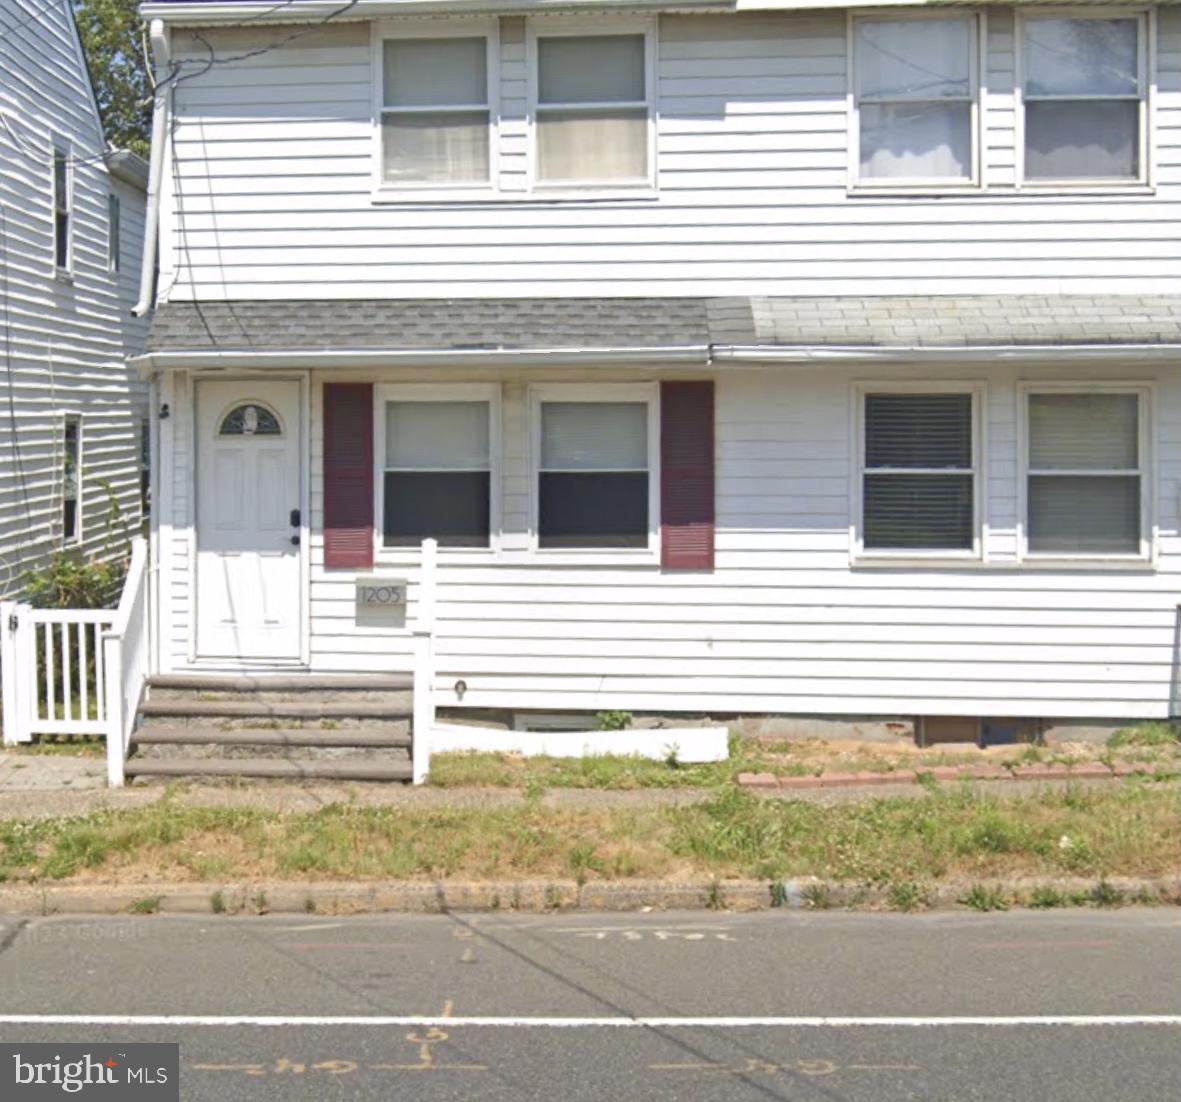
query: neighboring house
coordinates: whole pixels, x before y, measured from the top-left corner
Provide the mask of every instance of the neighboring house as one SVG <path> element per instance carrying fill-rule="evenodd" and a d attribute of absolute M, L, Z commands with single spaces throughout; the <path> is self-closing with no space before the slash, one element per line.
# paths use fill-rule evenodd
<path fill-rule="evenodd" d="M 1181 9 L 1147 4 L 809 7 L 786 0 L 602 3 L 339 0 L 180 2 L 146 4 L 167 101 L 161 123 L 161 291 L 147 355 L 160 436 L 153 529 L 159 669 L 378 673 L 411 669 L 408 630 L 358 607 L 357 578 L 409 579 L 413 626 L 421 539 L 439 539 L 438 703 L 472 708 L 904 716 L 1165 718 L 1176 708 L 1181 482 Z"/>
<path fill-rule="evenodd" d="M 70 4 L 37 0 L 0 0 L 0 377 L 0 597 L 20 594 L 24 573 L 44 566 L 59 550 L 97 558 L 127 555 L 127 535 L 139 527 L 146 493 L 147 386 L 126 361 L 143 351 L 148 321 L 130 316 L 139 292 L 147 167 L 139 157 L 107 148 Z"/>

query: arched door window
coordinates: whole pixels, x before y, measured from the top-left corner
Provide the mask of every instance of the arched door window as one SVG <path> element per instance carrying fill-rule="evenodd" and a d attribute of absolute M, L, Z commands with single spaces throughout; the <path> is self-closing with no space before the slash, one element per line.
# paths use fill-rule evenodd
<path fill-rule="evenodd" d="M 247 402 L 236 406 L 225 415 L 219 426 L 218 435 L 222 437 L 233 436 L 282 436 L 282 429 L 276 414 L 261 403 Z"/>

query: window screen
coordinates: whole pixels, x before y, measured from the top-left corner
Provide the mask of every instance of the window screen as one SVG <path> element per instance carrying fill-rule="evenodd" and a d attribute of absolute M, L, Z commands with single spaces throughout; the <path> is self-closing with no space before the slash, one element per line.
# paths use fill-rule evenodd
<path fill-rule="evenodd" d="M 393 401 L 386 404 L 386 434 L 383 483 L 383 544 L 388 547 L 418 546 L 424 538 L 435 538 L 441 546 L 480 547 L 489 546 L 491 473 L 490 452 L 490 404 L 483 401 Z"/>
<path fill-rule="evenodd" d="M 1028 401 L 1028 436 L 1027 541 L 1030 552 L 1069 554 L 1138 554 L 1141 549 L 1141 473 L 1139 396 L 1134 394 L 1030 394 Z"/>
<path fill-rule="evenodd" d="M 383 45 L 382 158 L 383 180 L 392 184 L 477 183 L 490 179 L 490 120 L 486 37 L 478 36 L 386 40 Z"/>
<path fill-rule="evenodd" d="M 862 179 L 906 179 L 966 181 L 973 177 L 972 110 L 974 91 L 972 52 L 975 47 L 975 20 L 963 17 L 942 19 L 858 20 L 855 39 L 860 160 L 859 174 Z"/>
<path fill-rule="evenodd" d="M 613 548 L 648 547 L 649 538 L 649 477 L 648 405 L 644 402 L 543 402 L 541 406 L 541 450 L 539 474 L 539 546 L 544 547 Z"/>
<path fill-rule="evenodd" d="M 1024 60 L 1025 178 L 1032 180 L 1139 179 L 1141 172 L 1140 128 L 1142 89 L 1139 55 L 1140 22 L 1137 18 L 1039 17 L 1024 19 Z"/>
<path fill-rule="evenodd" d="M 537 43 L 537 178 L 543 181 L 629 181 L 648 177 L 648 96 L 644 34 L 540 37 Z"/>
<path fill-rule="evenodd" d="M 863 510 L 862 544 L 866 550 L 972 550 L 975 538 L 975 481 L 973 451 L 973 400 L 971 394 L 871 394 L 865 396 L 864 421 Z"/>

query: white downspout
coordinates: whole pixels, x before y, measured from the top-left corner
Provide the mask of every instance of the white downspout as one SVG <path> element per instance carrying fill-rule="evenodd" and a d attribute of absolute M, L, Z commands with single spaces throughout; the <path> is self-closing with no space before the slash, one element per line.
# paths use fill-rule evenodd
<path fill-rule="evenodd" d="M 155 269 L 158 249 L 160 200 L 172 91 L 169 68 L 170 56 L 168 33 L 162 20 L 151 20 L 149 31 L 155 70 L 159 80 L 167 81 L 162 90 L 157 88 L 154 98 L 148 187 L 146 203 L 144 241 L 141 270 L 139 299 L 131 311 L 134 316 L 141 317 L 151 308 L 154 296 Z"/>

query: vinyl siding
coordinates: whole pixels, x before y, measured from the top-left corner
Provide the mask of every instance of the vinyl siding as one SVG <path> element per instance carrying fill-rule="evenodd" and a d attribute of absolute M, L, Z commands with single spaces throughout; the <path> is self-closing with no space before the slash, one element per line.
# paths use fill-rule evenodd
<path fill-rule="evenodd" d="M 1181 386 L 1170 372 L 1140 372 L 1135 378 L 1152 386 L 1157 554 L 1155 566 L 1126 569 L 1020 567 L 1016 562 L 1019 381 L 1112 381 L 1112 372 L 1090 367 L 1069 370 L 1027 365 L 995 365 L 985 368 L 877 369 L 877 382 L 946 379 L 983 384 L 987 561 L 984 565 L 886 568 L 850 565 L 852 405 L 855 384 L 867 376 L 853 368 L 726 371 L 716 378 L 717 564 L 714 573 L 664 574 L 654 562 L 623 566 L 559 563 L 528 552 L 528 383 L 506 374 L 501 386 L 503 534 L 498 554 L 441 554 L 437 641 L 439 702 L 456 705 L 455 682 L 466 682 L 465 706 L 561 709 L 907 715 L 964 714 L 1131 718 L 1168 716 L 1175 696 L 1181 446 Z M 321 386 L 346 377 L 334 372 L 311 375 L 311 668 L 316 671 L 410 671 L 411 639 L 406 631 L 356 625 L 353 572 L 322 568 Z M 182 669 L 188 661 L 193 594 L 189 587 L 189 447 L 185 417 L 178 417 L 173 478 L 175 536 L 167 665 Z M 417 581 L 414 555 L 378 561 L 379 572 Z M 411 374 L 388 372 L 348 379 L 405 382 Z"/>
<path fill-rule="evenodd" d="M 1156 39 L 1156 194 L 1021 194 L 1016 188 L 1013 14 L 987 7 L 981 129 L 987 187 L 981 194 L 932 198 L 849 194 L 846 17 L 844 11 L 660 17 L 658 38 L 658 193 L 645 199 L 553 201 L 531 196 L 527 189 L 526 23 L 518 16 L 500 20 L 498 199 L 488 202 L 374 203 L 371 186 L 372 128 L 369 28 L 363 22 L 325 27 L 278 49 L 189 78 L 177 87 L 172 199 L 163 284 L 170 298 L 212 298 L 662 294 L 1135 293 L 1181 290 L 1181 10 L 1161 8 Z M 274 28 L 203 31 L 219 56 L 230 57 L 276 41 Z M 178 30 L 177 55 L 194 61 L 208 54 Z"/>
<path fill-rule="evenodd" d="M 103 557 L 125 552 L 124 535 L 139 524 L 140 419 L 146 412 L 146 387 L 126 365 L 126 357 L 142 350 L 147 325 L 128 316 L 138 294 L 139 263 L 143 246 L 144 195 L 110 176 L 101 158 L 104 148 L 72 22 L 59 4 L 21 26 L 15 25 L 45 6 L 32 0 L 13 0 L 5 5 L 0 48 L 0 110 L 17 137 L 0 124 L 0 296 L 4 331 L 0 383 L 0 596 L 18 592 L 23 572 L 42 565 L 62 544 L 62 463 L 64 414 L 81 414 L 83 443 L 82 554 Z M 55 278 L 51 176 L 53 138 L 67 140 L 74 158 L 73 275 L 69 283 Z M 121 271 L 108 271 L 108 194 L 113 190 L 121 198 Z"/>

